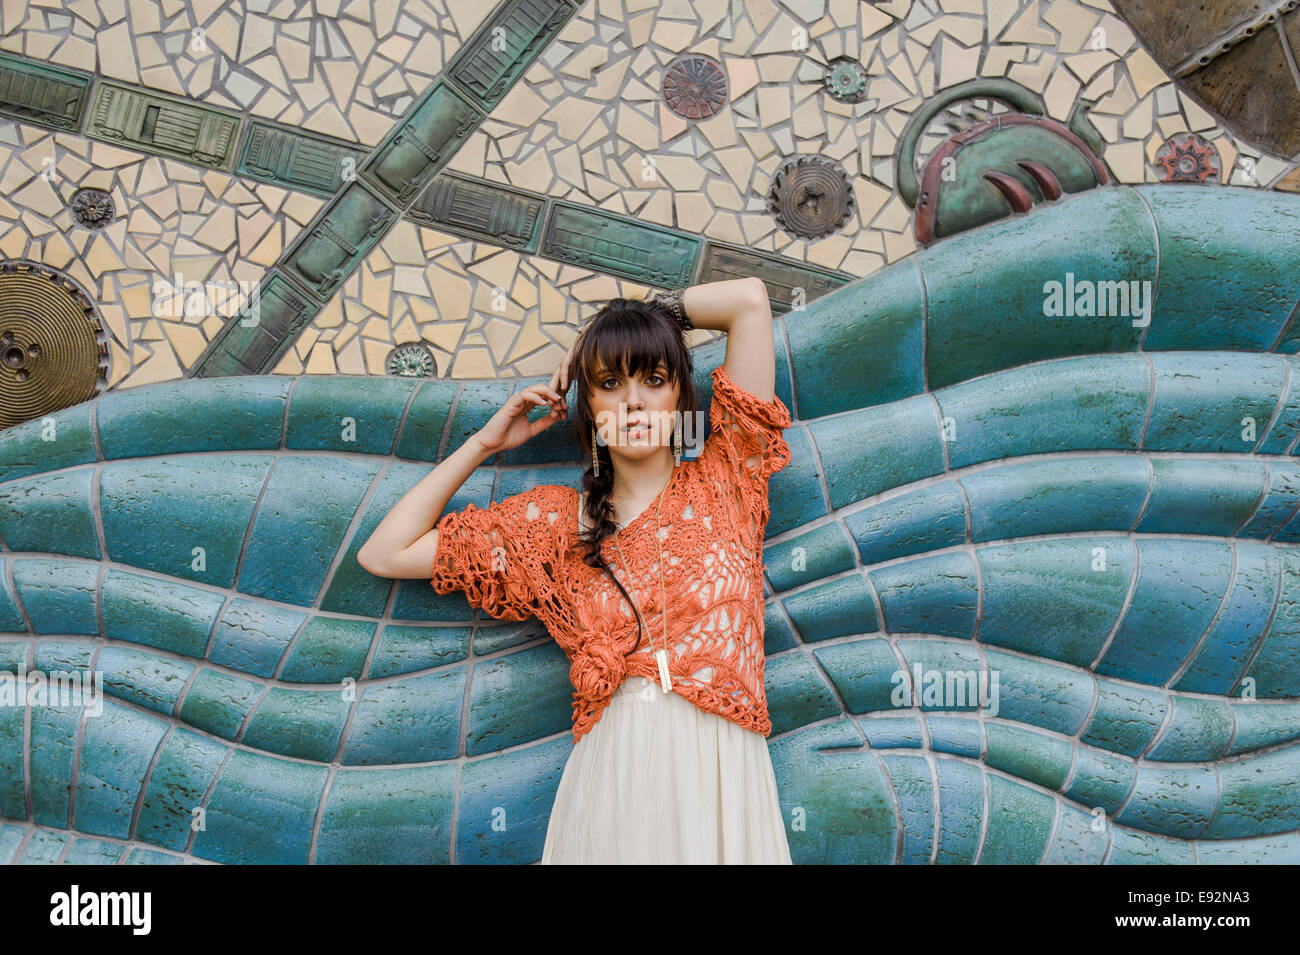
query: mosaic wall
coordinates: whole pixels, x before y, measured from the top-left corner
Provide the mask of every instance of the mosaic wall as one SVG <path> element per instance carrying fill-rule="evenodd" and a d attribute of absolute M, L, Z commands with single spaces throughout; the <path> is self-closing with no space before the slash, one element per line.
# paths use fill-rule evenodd
<path fill-rule="evenodd" d="M 765 279 L 777 318 L 777 392 L 792 410 L 794 462 L 773 479 L 768 545 L 767 682 L 778 784 L 795 862 L 1300 862 L 1295 776 L 1300 699 L 1293 545 L 1300 484 L 1291 459 L 1300 424 L 1296 371 L 1295 162 L 1256 150 L 1185 93 L 1108 3 L 1001 0 L 576 2 L 7 0 L 0 8 L 0 329 L 39 317 L 52 340 L 0 344 L 0 670 L 95 670 L 106 674 L 104 713 L 90 720 L 73 707 L 0 708 L 0 859 L 31 862 L 533 862 L 539 857 L 554 788 L 570 749 L 568 664 L 537 623 L 504 626 L 419 582 L 379 581 L 357 566 L 354 553 L 391 504 L 528 378 L 548 377 L 586 317 L 608 297 L 752 273 Z M 558 430 L 476 473 L 450 506 L 485 505 L 536 483 L 575 484 L 582 467 Z M 1001 673 L 1005 694 L 997 714 L 926 701 L 899 711 L 888 673 Z M 1074 311 L 1091 284 L 1133 294 L 1134 312 Z M 723 341 L 692 332 L 702 396 Z M 356 442 L 339 438 L 341 413 L 361 422 Z M 1044 279 L 1062 283 L 1060 310 L 1044 302 Z"/>
<path fill-rule="evenodd" d="M 896 146 L 906 122 L 935 93 L 976 78 L 1006 79 L 1042 97 L 1046 115 L 1062 122 L 1081 100 L 1104 144 L 1098 154 L 1119 183 L 1159 181 L 1165 172 L 1154 162 L 1170 137 L 1192 132 L 1214 147 L 1222 182 L 1266 187 L 1283 177 L 1289 166 L 1242 143 L 1177 88 L 1106 3 L 982 1 L 773 3 L 716 1 L 705 3 L 582 3 L 446 160 L 446 171 L 595 209 L 815 268 L 835 284 L 869 274 L 916 251 L 908 206 L 896 188 Z M 0 126 L 0 253 L 62 270 L 98 303 L 106 331 L 108 389 L 184 378 L 333 192 L 301 173 L 255 179 L 196 164 L 85 128 L 80 136 L 16 120 Z M 328 159 L 361 158 L 410 113 L 490 12 L 483 3 L 131 2 L 52 4 L 19 1 L 4 5 L 0 50 L 110 83 L 200 105 L 274 134 L 316 134 Z M 438 378 L 499 378 L 548 374 L 572 341 L 581 318 L 613 294 L 645 295 L 653 283 L 433 228 L 409 216 L 396 221 L 264 371 L 384 375 L 395 346 L 423 342 Z M 805 154 L 837 163 L 851 183 L 853 209 L 838 231 L 817 240 L 782 230 L 769 211 L 769 189 L 784 160 Z M 662 76 L 670 63 L 692 53 L 718 65 L 727 105 L 702 120 L 680 116 L 665 101 Z M 111 193 L 117 217 L 97 231 L 76 227 L 65 206 L 85 185 Z M 829 64 L 848 59 L 862 68 L 860 102 L 831 95 L 824 79 Z"/>

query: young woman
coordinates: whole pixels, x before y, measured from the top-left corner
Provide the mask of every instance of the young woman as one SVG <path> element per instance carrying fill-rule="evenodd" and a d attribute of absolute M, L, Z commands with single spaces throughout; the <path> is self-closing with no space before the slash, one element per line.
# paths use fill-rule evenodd
<path fill-rule="evenodd" d="M 571 661 L 575 745 L 562 774 L 548 826 L 541 863 L 791 863 L 766 737 L 772 731 L 764 687 L 764 606 L 761 547 L 769 514 L 767 480 L 791 459 L 781 431 L 791 423 L 788 410 L 775 394 L 773 322 L 765 287 L 758 278 L 707 283 L 648 301 L 613 299 L 592 318 L 549 382 L 517 391 L 486 425 L 398 501 L 362 547 L 357 559 L 373 574 L 398 578 L 429 578 L 440 594 L 463 589 L 471 605 L 501 619 L 540 618 Z M 577 381 L 576 436 L 591 460 L 582 478 L 583 490 L 544 484 L 491 505 L 443 515 L 447 503 L 475 468 L 496 453 L 517 447 L 569 414 L 564 394 Z M 726 332 L 725 364 L 713 370 L 708 439 L 693 460 L 683 456 L 702 436 L 691 358 L 681 335 L 689 326 Z M 535 405 L 549 405 L 551 413 L 531 423 L 526 416 Z"/>

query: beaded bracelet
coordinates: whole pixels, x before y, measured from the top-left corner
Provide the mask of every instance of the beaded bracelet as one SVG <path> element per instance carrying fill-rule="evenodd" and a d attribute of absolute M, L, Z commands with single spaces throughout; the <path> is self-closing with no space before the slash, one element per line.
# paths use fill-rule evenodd
<path fill-rule="evenodd" d="M 696 328 L 686 315 L 683 302 L 685 288 L 658 293 L 654 296 L 654 300 L 665 306 L 683 331 Z"/>

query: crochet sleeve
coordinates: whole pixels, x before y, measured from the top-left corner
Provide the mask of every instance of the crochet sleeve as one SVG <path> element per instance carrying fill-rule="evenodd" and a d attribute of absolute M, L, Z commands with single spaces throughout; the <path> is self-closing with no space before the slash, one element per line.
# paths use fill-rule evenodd
<path fill-rule="evenodd" d="M 714 385 L 710 414 L 710 435 L 702 453 L 735 482 L 741 515 L 757 515 L 758 525 L 750 527 L 760 539 L 770 515 L 768 500 L 768 479 L 792 460 L 790 450 L 782 431 L 792 423 L 790 413 L 778 396 L 765 402 L 740 388 L 727 373 L 724 366 L 720 365 L 711 372 Z M 754 455 L 758 458 L 754 465 L 746 462 Z"/>
<path fill-rule="evenodd" d="M 555 522 L 559 506 L 551 486 L 541 486 L 496 502 L 483 510 L 470 503 L 462 511 L 445 513 L 435 525 L 439 533 L 432 569 L 431 586 L 441 595 L 463 589 L 470 605 L 500 619 L 521 621 L 537 615 L 540 600 L 545 597 L 556 552 Z"/>

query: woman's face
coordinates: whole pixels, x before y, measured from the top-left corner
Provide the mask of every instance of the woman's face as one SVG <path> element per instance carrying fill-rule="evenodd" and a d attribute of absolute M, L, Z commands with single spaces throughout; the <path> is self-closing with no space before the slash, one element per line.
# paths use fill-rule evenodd
<path fill-rule="evenodd" d="M 605 443 L 613 457 L 641 460 L 659 453 L 659 448 L 671 448 L 680 392 L 679 386 L 669 382 L 667 365 L 661 361 L 656 369 L 644 375 L 635 373 L 625 376 L 603 367 L 598 368 L 590 395 L 590 403 L 599 438 Z"/>

